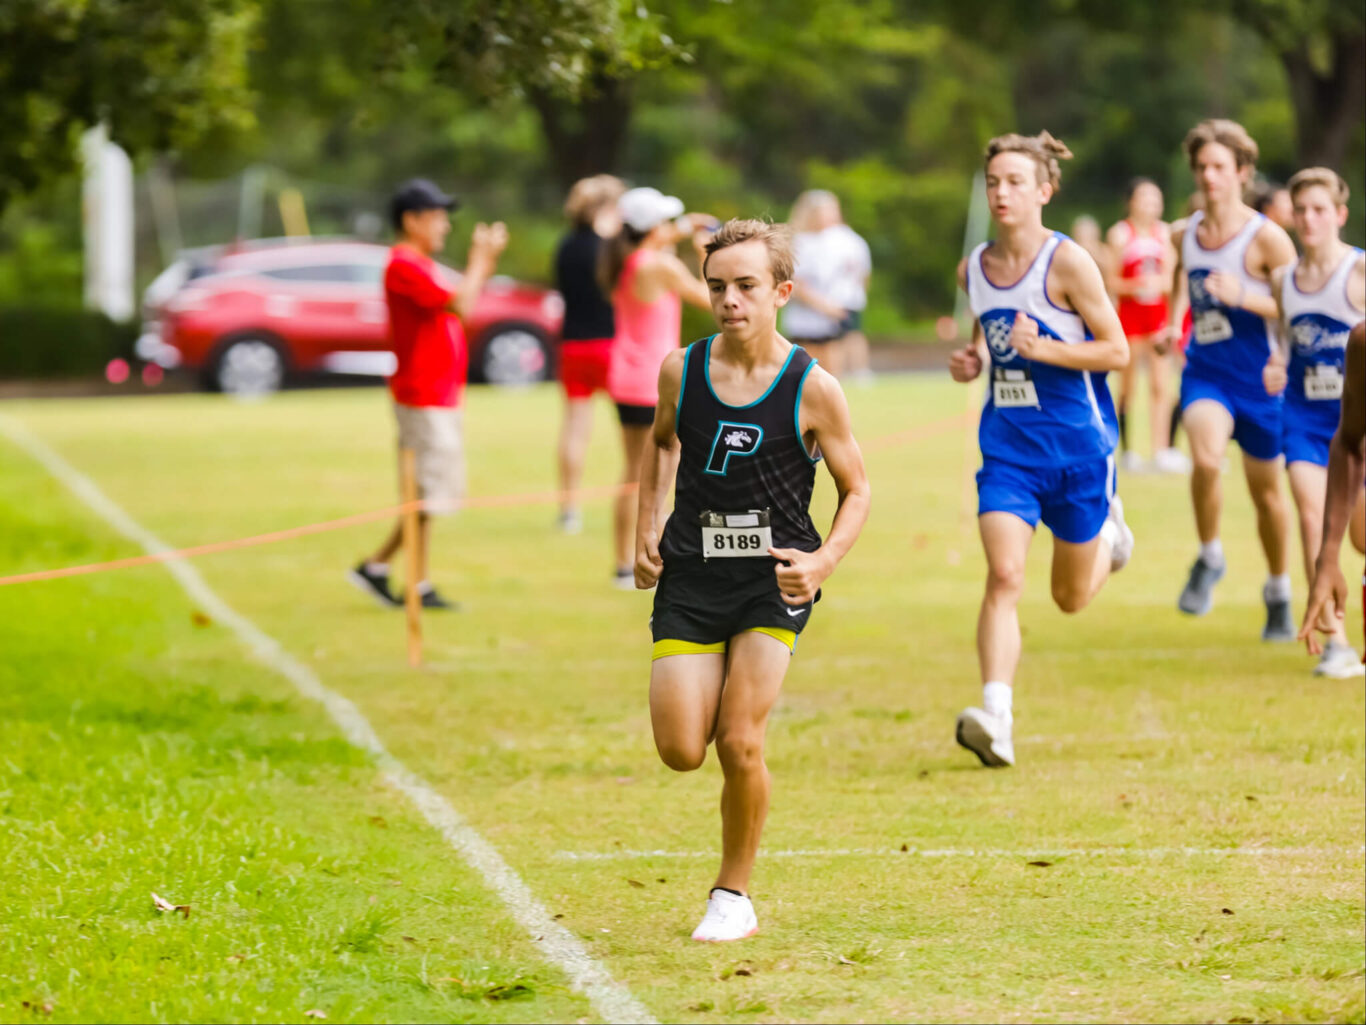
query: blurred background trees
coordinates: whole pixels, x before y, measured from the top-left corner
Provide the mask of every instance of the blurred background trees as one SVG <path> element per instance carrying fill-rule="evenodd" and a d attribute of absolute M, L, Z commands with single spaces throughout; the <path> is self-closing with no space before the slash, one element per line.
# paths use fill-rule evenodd
<path fill-rule="evenodd" d="M 139 180 L 139 274 L 145 282 L 166 259 L 166 229 L 151 216 L 154 189 L 173 196 L 184 245 L 229 241 L 242 227 L 244 185 L 300 188 L 314 233 L 372 231 L 392 183 L 420 173 L 465 196 L 459 223 L 501 216 L 515 232 L 504 266 L 510 274 L 545 281 L 565 185 L 582 174 L 609 171 L 674 192 L 696 210 L 783 218 L 801 188 L 828 187 L 843 199 L 847 218 L 872 244 L 876 268 L 869 326 L 876 336 L 912 336 L 923 321 L 949 309 L 971 184 L 985 139 L 1001 131 L 1050 129 L 1075 150 L 1051 219 L 1061 228 L 1083 210 L 1105 221 L 1120 214 L 1122 187 L 1136 173 L 1153 177 L 1167 189 L 1169 214 L 1179 215 L 1192 188 L 1178 145 L 1195 120 L 1216 114 L 1240 119 L 1262 146 L 1261 172 L 1282 181 L 1299 166 L 1319 160 L 1340 168 L 1354 189 L 1350 238 L 1362 241 L 1361 197 L 1366 169 L 1366 20 L 1356 0 L 1218 0 L 1197 10 L 1171 0 L 1116 6 L 1099 0 L 929 0 L 735 0 L 476 0 L 395 4 L 372 0 L 12 0 L 0 7 L 0 226 L 0 303 L 80 304 L 80 214 L 74 138 L 82 127 L 103 120 L 145 173 Z M 280 219 L 268 200 L 252 230 L 280 234 Z"/>

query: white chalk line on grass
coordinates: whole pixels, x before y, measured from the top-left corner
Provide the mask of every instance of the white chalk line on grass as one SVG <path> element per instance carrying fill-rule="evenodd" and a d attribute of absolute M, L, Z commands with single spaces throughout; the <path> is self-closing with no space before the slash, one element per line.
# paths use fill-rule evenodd
<path fill-rule="evenodd" d="M 367 719 L 350 700 L 324 686 L 312 670 L 285 651 L 278 642 L 232 608 L 211 589 L 192 565 L 182 561 L 167 561 L 164 566 L 203 611 L 233 631 L 256 659 L 286 677 L 302 696 L 321 704 L 348 741 L 373 757 L 385 781 L 406 795 L 423 816 L 483 879 L 499 897 L 545 957 L 567 975 L 574 989 L 584 994 L 599 1015 L 610 1023 L 655 1023 L 655 1019 L 639 1001 L 612 978 L 604 965 L 591 955 L 576 936 L 556 921 L 492 844 L 473 828 L 446 799 L 387 750 Z M 153 555 L 173 549 L 142 526 L 86 477 L 17 421 L 0 416 L 0 432 L 29 455 L 119 533 Z"/>
<path fill-rule="evenodd" d="M 1013 849 L 991 848 L 829 848 L 760 850 L 759 858 L 824 858 L 852 856 L 902 858 L 1029 859 L 1074 857 L 1103 858 L 1234 857 L 1317 857 L 1366 854 L 1366 846 L 1339 846 L 1335 847 L 1243 847 L 1221 848 L 1181 847 L 1122 847 Z M 716 858 L 716 851 L 660 850 L 584 851 L 556 851 L 554 857 L 563 861 L 611 861 L 657 859 Z"/>

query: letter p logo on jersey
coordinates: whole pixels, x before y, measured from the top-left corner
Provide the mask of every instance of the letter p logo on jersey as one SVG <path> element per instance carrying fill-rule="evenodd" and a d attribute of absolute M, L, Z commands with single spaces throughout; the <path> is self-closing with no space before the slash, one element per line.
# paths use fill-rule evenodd
<path fill-rule="evenodd" d="M 752 456 L 757 451 L 764 435 L 759 425 L 721 421 L 718 425 L 706 468 L 707 473 L 724 476 L 727 472 L 729 462 L 732 457 Z"/>

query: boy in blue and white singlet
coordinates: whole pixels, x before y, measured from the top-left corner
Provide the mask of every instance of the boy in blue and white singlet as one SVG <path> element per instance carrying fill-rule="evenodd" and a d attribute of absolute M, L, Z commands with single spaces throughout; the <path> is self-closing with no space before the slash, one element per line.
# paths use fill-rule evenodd
<path fill-rule="evenodd" d="M 1342 243 L 1338 234 L 1347 217 L 1348 188 L 1342 178 L 1328 168 L 1310 168 L 1297 173 L 1289 182 L 1296 231 L 1304 248 L 1303 256 L 1273 276 L 1273 293 L 1277 298 L 1287 351 L 1277 348 L 1265 367 L 1264 378 L 1267 394 L 1284 395 L 1283 444 L 1292 493 L 1297 507 L 1307 579 L 1314 579 L 1314 564 L 1320 549 L 1330 444 L 1338 426 L 1344 388 L 1346 344 L 1351 329 L 1366 318 L 1366 261 L 1361 250 Z M 1346 679 L 1366 672 L 1349 642 L 1341 621 L 1336 621 L 1314 674 Z M 1360 548 L 1363 503 L 1359 495 L 1355 507 L 1354 539 Z"/>
<path fill-rule="evenodd" d="M 1263 592 L 1267 613 L 1262 638 L 1290 642 L 1297 634 L 1290 614 L 1290 584 L 1288 574 L 1288 514 L 1280 486 L 1281 397 L 1266 394 L 1261 372 L 1271 352 L 1276 305 L 1269 286 L 1273 271 L 1294 259 L 1295 250 L 1284 230 L 1243 203 L 1242 193 L 1256 163 L 1258 148 L 1242 127 L 1231 120 L 1204 120 L 1189 132 L 1183 144 L 1205 206 L 1171 232 L 1179 259 L 1172 324 L 1180 324 L 1189 302 L 1193 329 L 1182 383 L 1180 405 L 1192 452 L 1191 492 L 1201 549 L 1177 603 L 1182 612 L 1204 616 L 1213 606 L 1213 588 L 1226 571 L 1219 530 L 1222 507 L 1221 467 L 1229 440 L 1237 441 L 1243 453 L 1244 474 L 1257 512 L 1258 532 L 1270 573 Z"/>
<path fill-rule="evenodd" d="M 951 357 L 950 372 L 961 383 L 989 373 L 979 433 L 983 464 L 978 474 L 979 528 L 990 571 L 978 621 L 977 643 L 983 687 L 983 708 L 968 708 L 957 719 L 956 740 L 990 767 L 1013 765 L 1013 680 L 1022 647 L 1017 609 L 1026 558 L 1036 525 L 1041 521 L 1053 532 L 1052 596 L 1063 612 L 1077 612 L 1091 601 L 1110 574 L 1127 563 L 1134 543 L 1114 489 L 1117 422 L 1104 374 L 1127 365 L 1129 347 L 1096 262 L 1075 242 L 1044 227 L 1041 212 L 1060 184 L 1059 160 L 1072 154 L 1046 131 L 1037 136 L 1006 135 L 990 141 L 986 151 L 986 187 L 997 238 L 979 247 L 959 266 L 959 284 L 968 294 L 976 320 L 972 343 Z"/>

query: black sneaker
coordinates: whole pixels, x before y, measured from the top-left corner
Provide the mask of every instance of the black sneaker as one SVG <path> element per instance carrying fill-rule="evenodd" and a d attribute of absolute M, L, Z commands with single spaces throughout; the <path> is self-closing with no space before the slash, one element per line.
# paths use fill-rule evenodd
<path fill-rule="evenodd" d="M 448 601 L 437 592 L 434 588 L 430 587 L 421 592 L 421 605 L 424 609 L 457 611 L 461 611 L 461 605 L 457 602 Z"/>
<path fill-rule="evenodd" d="M 1211 610 L 1213 603 L 1213 587 L 1225 575 L 1225 566 L 1214 567 L 1198 557 L 1191 568 L 1188 581 L 1178 601 L 1178 606 L 1181 611 L 1191 615 L 1203 616 Z"/>
<path fill-rule="evenodd" d="M 387 573 L 372 572 L 367 568 L 367 564 L 363 562 L 347 572 L 347 579 L 360 590 L 370 596 L 386 609 L 400 606 L 401 602 L 389 591 L 389 579 Z"/>
<path fill-rule="evenodd" d="M 1292 615 L 1290 599 L 1283 600 L 1267 598 L 1264 593 L 1264 601 L 1266 608 L 1266 622 L 1262 634 L 1262 640 L 1274 642 L 1291 642 L 1297 640 L 1297 631 Z"/>

